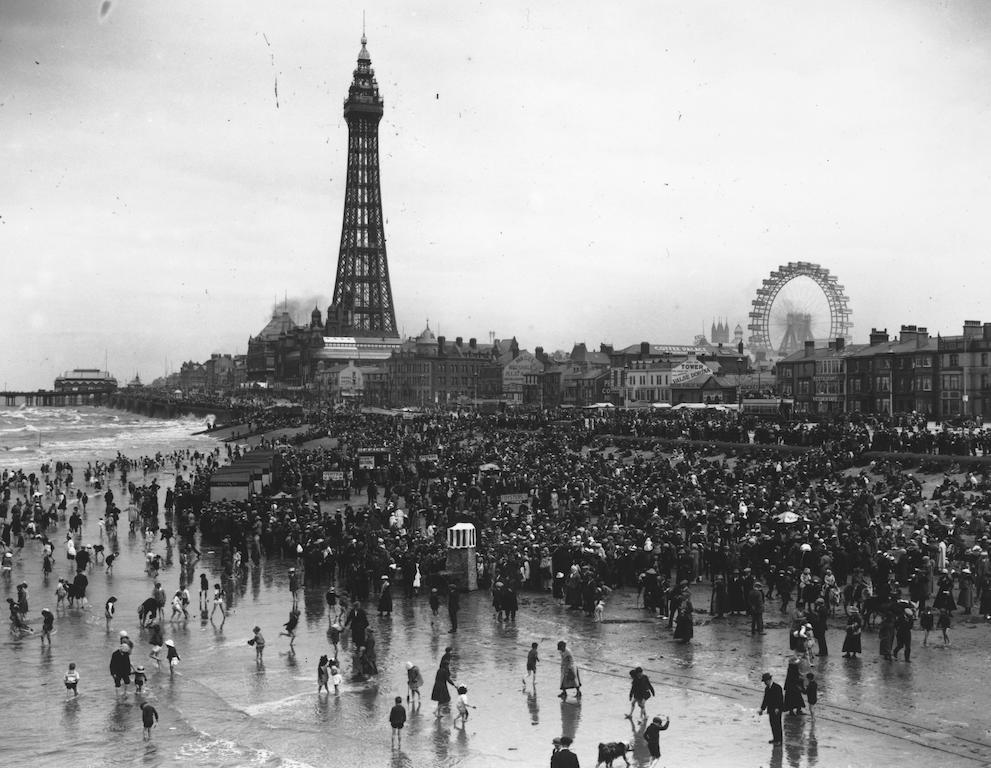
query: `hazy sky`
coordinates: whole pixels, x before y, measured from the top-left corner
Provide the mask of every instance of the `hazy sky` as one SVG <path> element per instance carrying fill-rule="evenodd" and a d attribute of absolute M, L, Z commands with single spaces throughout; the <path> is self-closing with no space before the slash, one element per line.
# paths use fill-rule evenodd
<path fill-rule="evenodd" d="M 991 249 L 991 3 L 900 0 L 816 3 L 649 0 L 643 3 L 367 1 L 368 45 L 386 107 L 380 130 L 382 193 L 397 321 L 409 335 L 425 324 L 450 337 L 517 336 L 522 347 L 570 348 L 573 343 L 685 343 L 717 314 L 744 324 L 755 289 L 773 268 L 791 260 L 820 261 L 847 287 L 858 342 L 873 327 L 915 323 L 957 334 L 964 319 L 991 320 L 986 258 Z M 100 1 L 0 0 L 0 261 L 5 289 L 0 304 L 1 379 L 10 387 L 47 387 L 62 369 L 109 365 L 119 379 L 154 376 L 215 351 L 240 352 L 267 320 L 276 297 L 330 300 L 342 219 L 347 129 L 341 110 L 361 42 L 361 6 L 353 3 L 115 0 L 102 21 Z"/>

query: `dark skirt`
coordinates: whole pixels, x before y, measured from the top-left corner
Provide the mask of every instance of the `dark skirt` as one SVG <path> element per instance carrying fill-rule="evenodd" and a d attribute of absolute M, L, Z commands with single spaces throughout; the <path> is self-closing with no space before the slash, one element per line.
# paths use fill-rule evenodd
<path fill-rule="evenodd" d="M 802 709 L 806 706 L 802 695 L 801 688 L 794 686 L 786 686 L 784 693 L 784 710 L 793 710 Z"/>
<path fill-rule="evenodd" d="M 674 634 L 674 638 L 681 641 L 688 641 L 692 639 L 694 632 L 692 614 L 680 613 L 677 620 Z"/>
<path fill-rule="evenodd" d="M 862 653 L 862 649 L 861 634 L 847 633 L 842 646 L 842 653 Z"/>
<path fill-rule="evenodd" d="M 391 613 L 393 609 L 393 602 L 391 592 L 383 591 L 378 602 L 378 613 Z"/>
<path fill-rule="evenodd" d="M 439 703 L 440 704 L 447 704 L 452 700 L 449 692 L 447 679 L 436 679 L 431 692 L 431 700 Z"/>

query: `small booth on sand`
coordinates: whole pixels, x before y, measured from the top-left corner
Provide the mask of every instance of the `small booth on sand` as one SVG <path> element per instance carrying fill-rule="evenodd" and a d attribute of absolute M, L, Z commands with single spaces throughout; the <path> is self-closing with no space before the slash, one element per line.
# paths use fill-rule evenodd
<path fill-rule="evenodd" d="M 448 528 L 447 535 L 447 568 L 450 582 L 456 585 L 461 591 L 473 591 L 478 588 L 477 579 L 476 531 L 474 525 L 467 523 L 459 523 Z"/>

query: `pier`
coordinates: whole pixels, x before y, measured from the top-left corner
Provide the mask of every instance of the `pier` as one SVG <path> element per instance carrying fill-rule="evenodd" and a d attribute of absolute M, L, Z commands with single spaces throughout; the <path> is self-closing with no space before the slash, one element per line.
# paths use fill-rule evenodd
<path fill-rule="evenodd" d="M 39 406 L 46 407 L 56 407 L 94 405 L 101 405 L 108 394 L 104 392 L 71 392 L 52 390 L 37 390 L 33 391 L 0 391 L 0 396 L 5 406 L 14 407 L 22 405 L 33 407 Z"/>
<path fill-rule="evenodd" d="M 155 418 L 171 419 L 189 415 L 205 417 L 213 414 L 219 423 L 226 423 L 230 417 L 230 409 L 189 402 L 167 396 L 147 393 L 130 393 L 125 390 L 107 391 L 70 392 L 51 390 L 30 391 L 0 391 L 0 400 L 5 406 L 50 407 L 100 406 L 123 410 Z"/>

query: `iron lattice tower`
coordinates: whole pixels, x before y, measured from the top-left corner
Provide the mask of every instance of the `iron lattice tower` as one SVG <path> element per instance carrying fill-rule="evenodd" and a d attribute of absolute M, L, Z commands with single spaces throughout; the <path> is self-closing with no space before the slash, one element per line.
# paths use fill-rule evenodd
<path fill-rule="evenodd" d="M 348 311 L 352 333 L 361 336 L 398 337 L 387 259 L 381 200 L 379 165 L 378 126 L 384 111 L 364 34 L 361 39 L 361 47 L 348 96 L 344 103 L 344 115 L 349 131 L 346 190 L 340 247 L 333 301 L 335 305 Z"/>

